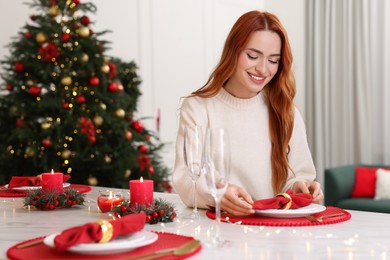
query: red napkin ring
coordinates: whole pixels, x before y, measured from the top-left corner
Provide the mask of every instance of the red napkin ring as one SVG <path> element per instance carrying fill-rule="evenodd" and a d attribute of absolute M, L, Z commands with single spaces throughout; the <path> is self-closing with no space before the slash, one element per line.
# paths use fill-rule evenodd
<path fill-rule="evenodd" d="M 289 202 L 287 203 L 286 204 L 283 208 L 283 210 L 287 210 L 290 209 L 290 208 L 292 204 L 292 200 L 291 196 L 287 193 L 280 193 L 276 194 L 276 197 L 280 196 L 285 198 L 289 199 Z"/>
<path fill-rule="evenodd" d="M 111 240 L 113 236 L 113 227 L 111 223 L 109 221 L 105 220 L 100 220 L 95 223 L 98 223 L 100 225 L 102 232 L 102 238 L 97 242 L 100 243 L 105 243 Z"/>

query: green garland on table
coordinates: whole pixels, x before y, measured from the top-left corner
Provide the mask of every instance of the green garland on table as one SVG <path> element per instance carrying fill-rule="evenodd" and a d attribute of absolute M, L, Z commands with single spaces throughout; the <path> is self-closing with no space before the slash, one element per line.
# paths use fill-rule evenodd
<path fill-rule="evenodd" d="M 169 222 L 173 222 L 173 220 L 176 216 L 176 212 L 174 210 L 174 205 L 160 198 L 154 199 L 153 204 L 147 205 L 143 204 L 134 206 L 131 206 L 129 200 L 124 201 L 124 203 L 119 206 L 114 208 L 111 212 L 114 212 L 114 216 L 118 218 L 118 217 L 136 213 L 145 212 L 146 216 L 146 223 L 153 224 L 160 222 L 166 223 Z"/>
<path fill-rule="evenodd" d="M 27 195 L 24 200 L 24 206 L 33 206 L 39 209 L 50 210 L 58 208 L 69 208 L 75 205 L 84 205 L 84 200 L 85 194 L 81 194 L 76 190 L 72 188 L 67 188 L 63 193 L 58 195 L 55 191 L 47 191 L 43 192 L 41 189 L 37 190 L 30 191 Z"/>

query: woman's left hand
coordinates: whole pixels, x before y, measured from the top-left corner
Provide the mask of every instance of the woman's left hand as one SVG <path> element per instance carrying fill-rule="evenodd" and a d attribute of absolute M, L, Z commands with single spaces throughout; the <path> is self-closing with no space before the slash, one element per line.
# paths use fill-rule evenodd
<path fill-rule="evenodd" d="M 315 181 L 298 181 L 294 183 L 292 188 L 293 192 L 297 193 L 301 192 L 302 193 L 309 193 L 311 194 L 313 198 L 312 202 L 315 203 L 319 204 L 324 198 L 324 196 L 319 183 Z"/>

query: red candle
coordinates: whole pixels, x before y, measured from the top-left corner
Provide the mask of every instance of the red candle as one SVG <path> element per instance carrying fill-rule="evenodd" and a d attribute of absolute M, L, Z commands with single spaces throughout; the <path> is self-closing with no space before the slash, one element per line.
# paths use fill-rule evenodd
<path fill-rule="evenodd" d="M 54 172 L 52 169 L 51 173 L 42 173 L 42 190 L 43 192 L 48 191 L 56 191 L 58 195 L 63 193 L 63 173 L 59 172 Z"/>
<path fill-rule="evenodd" d="M 140 180 L 131 180 L 129 181 L 130 193 L 130 204 L 131 206 L 135 206 L 143 204 L 147 205 L 149 204 L 153 204 L 153 194 L 154 190 L 153 185 L 153 180 L 144 180 L 141 176 Z"/>
<path fill-rule="evenodd" d="M 113 207 L 116 207 L 121 205 L 124 201 L 124 199 L 121 193 L 117 193 L 113 194 L 113 192 L 108 190 L 106 191 L 101 191 L 99 192 L 99 196 L 97 202 L 99 208 L 103 213 L 111 211 Z"/>

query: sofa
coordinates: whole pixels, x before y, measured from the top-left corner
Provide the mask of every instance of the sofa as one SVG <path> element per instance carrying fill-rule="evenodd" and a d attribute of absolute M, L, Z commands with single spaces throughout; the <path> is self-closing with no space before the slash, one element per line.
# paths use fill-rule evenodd
<path fill-rule="evenodd" d="M 356 189 L 355 185 L 356 171 L 357 167 L 363 168 L 361 167 L 373 168 L 372 170 L 380 168 L 389 168 L 389 166 L 377 165 L 350 165 L 346 166 L 334 167 L 325 169 L 324 175 L 325 181 L 325 206 L 334 206 L 345 209 L 376 212 L 390 213 L 390 199 L 376 199 L 371 195 L 356 197 L 353 193 Z M 360 186 L 372 186 L 368 180 Z M 390 189 L 389 185 L 387 189 Z"/>

